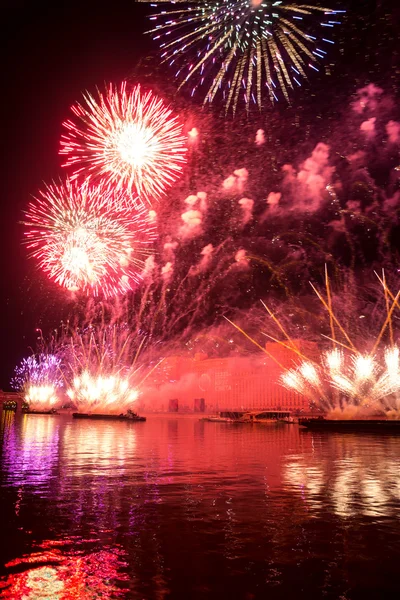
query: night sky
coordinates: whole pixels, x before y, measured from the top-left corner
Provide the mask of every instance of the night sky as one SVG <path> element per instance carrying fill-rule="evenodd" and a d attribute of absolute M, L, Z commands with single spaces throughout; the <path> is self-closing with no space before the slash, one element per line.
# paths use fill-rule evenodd
<path fill-rule="evenodd" d="M 93 1 L 60 0 L 56 2 L 24 0 L 2 1 L 3 39 L 5 43 L 3 51 L 3 126 L 2 130 L 3 168 L 1 203 L 1 262 L 2 288 L 0 310 L 2 337 L 0 372 L 0 387 L 6 390 L 14 365 L 28 353 L 27 347 L 35 344 L 35 327 L 42 327 L 45 331 L 57 325 L 60 319 L 71 307 L 71 300 L 54 284 L 36 270 L 34 261 L 27 258 L 26 248 L 21 244 L 23 228 L 20 224 L 23 208 L 44 181 L 48 182 L 62 174 L 58 153 L 62 121 L 69 117 L 69 108 L 85 89 L 91 90 L 110 81 L 117 83 L 131 74 L 140 60 L 156 50 L 151 38 L 142 34 L 149 26 L 146 16 L 151 11 L 146 4 L 137 4 L 130 0 L 114 0 L 106 5 Z M 326 1 L 327 6 L 348 9 L 345 25 L 335 31 L 336 39 L 340 41 L 334 55 L 335 64 L 331 78 L 321 76 L 314 87 L 303 92 L 309 96 L 301 100 L 309 120 L 313 118 L 312 107 L 328 112 L 337 95 L 352 93 L 359 87 L 374 81 L 396 94 L 399 82 L 399 54 L 398 41 L 400 9 L 398 0 L 349 0 L 342 2 Z M 285 109 L 280 107 L 282 117 Z"/>

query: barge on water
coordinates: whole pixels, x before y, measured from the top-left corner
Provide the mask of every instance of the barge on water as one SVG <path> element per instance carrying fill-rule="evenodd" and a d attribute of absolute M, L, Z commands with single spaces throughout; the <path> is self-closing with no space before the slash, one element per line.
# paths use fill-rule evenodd
<path fill-rule="evenodd" d="M 23 414 L 32 415 L 54 415 L 58 416 L 60 414 L 55 410 L 44 411 L 32 410 L 23 410 Z"/>
<path fill-rule="evenodd" d="M 269 411 L 262 410 L 260 411 L 237 411 L 233 412 L 225 411 L 220 412 L 218 416 L 214 416 L 204 417 L 200 420 L 204 421 L 215 422 L 244 424 L 263 423 L 261 424 L 274 423 L 292 423 L 294 420 L 289 411 L 279 411 L 275 410 Z"/>
<path fill-rule="evenodd" d="M 145 422 L 146 418 L 138 415 L 135 413 L 115 415 L 109 414 L 87 413 L 72 413 L 72 417 L 76 419 L 102 420 L 122 421 L 135 422 Z"/>
<path fill-rule="evenodd" d="M 358 420 L 329 419 L 322 417 L 316 418 L 299 418 L 299 425 L 313 431 L 340 432 L 354 432 L 391 433 L 400 433 L 400 420 L 378 419 L 356 419 Z"/>

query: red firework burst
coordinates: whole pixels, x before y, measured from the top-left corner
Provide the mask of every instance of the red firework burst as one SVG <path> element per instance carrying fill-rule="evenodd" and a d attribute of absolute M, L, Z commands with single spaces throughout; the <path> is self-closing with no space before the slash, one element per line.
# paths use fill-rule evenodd
<path fill-rule="evenodd" d="M 39 266 L 50 278 L 61 286 L 72 291 L 81 291 L 87 294 L 110 296 L 128 291 L 140 281 L 145 258 L 150 254 L 150 249 L 155 237 L 155 231 L 144 207 L 125 202 L 124 195 L 111 190 L 103 184 L 93 185 L 86 181 L 82 186 L 68 180 L 64 183 L 48 185 L 45 190 L 39 192 L 40 196 L 30 203 L 23 224 L 28 228 L 25 233 L 27 246 L 31 251 L 31 255 L 38 260 Z"/>
<path fill-rule="evenodd" d="M 63 123 L 69 133 L 62 136 L 60 154 L 66 155 L 67 159 L 63 166 L 71 166 L 75 168 L 72 180 L 84 172 L 85 176 L 100 176 L 109 184 L 136 194 L 144 201 L 159 197 L 180 175 L 186 160 L 185 138 L 182 134 L 182 126 L 175 117 L 171 117 L 172 111 L 165 106 L 163 101 L 150 92 L 142 94 L 139 84 L 128 93 L 125 81 L 119 91 L 110 84 L 106 94 L 98 93 L 98 99 L 88 93 L 84 94 L 85 105 L 78 104 L 72 107 L 77 123 L 70 120 Z"/>

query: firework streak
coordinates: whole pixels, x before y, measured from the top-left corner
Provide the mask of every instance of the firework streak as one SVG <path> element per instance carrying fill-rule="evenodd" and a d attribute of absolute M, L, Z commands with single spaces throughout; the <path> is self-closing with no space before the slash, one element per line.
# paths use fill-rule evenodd
<path fill-rule="evenodd" d="M 235 112 L 240 98 L 244 100 L 247 109 L 252 102 L 262 107 L 263 97 L 267 93 L 271 102 L 277 101 L 280 93 L 289 101 L 289 90 L 301 84 L 301 80 L 307 78 L 307 72 L 319 71 L 318 64 L 325 59 L 329 47 L 334 43 L 330 36 L 330 30 L 339 23 L 337 15 L 343 12 L 289 2 L 270 2 L 259 0 L 221 0 L 192 3 L 186 7 L 162 12 L 151 17 L 157 24 L 149 33 L 160 43 L 163 60 L 175 68 L 175 74 L 182 84 L 192 84 L 192 95 L 200 88 L 205 91 L 205 102 L 211 102 L 221 92 L 227 111 L 231 108 Z M 319 25 L 322 30 L 319 36 L 314 35 Z"/>

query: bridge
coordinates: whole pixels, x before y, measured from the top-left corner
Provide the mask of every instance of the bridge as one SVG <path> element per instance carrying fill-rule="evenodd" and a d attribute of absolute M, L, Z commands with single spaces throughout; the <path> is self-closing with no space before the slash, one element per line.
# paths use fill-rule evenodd
<path fill-rule="evenodd" d="M 21 414 L 22 412 L 23 399 L 22 395 L 17 392 L 4 392 L 0 389 L 0 416 L 4 409 L 5 404 L 10 403 L 15 404 L 15 409 L 13 408 L 10 410 L 15 410 L 16 414 Z"/>

